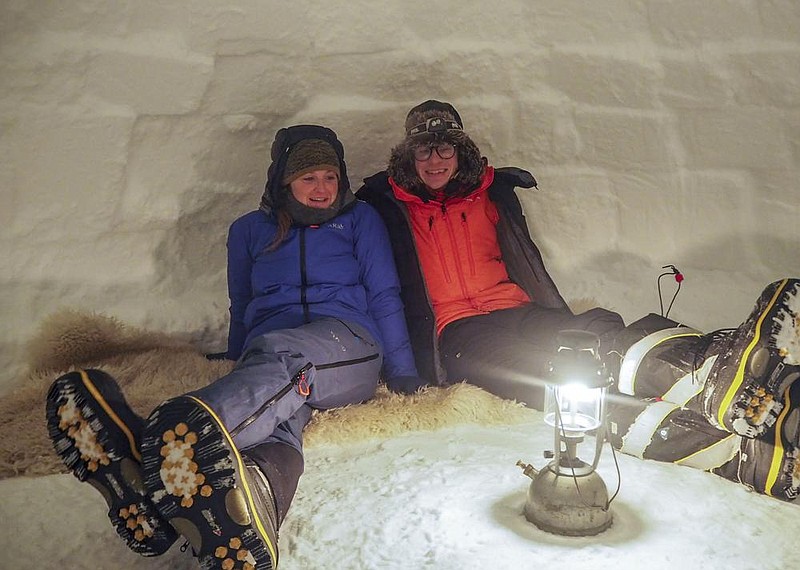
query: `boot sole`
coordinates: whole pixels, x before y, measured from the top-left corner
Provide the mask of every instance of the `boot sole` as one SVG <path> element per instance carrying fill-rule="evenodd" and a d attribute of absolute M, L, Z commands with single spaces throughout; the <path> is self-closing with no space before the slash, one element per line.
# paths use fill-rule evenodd
<path fill-rule="evenodd" d="M 266 570 L 274 568 L 277 560 L 277 545 L 267 530 L 272 525 L 259 517 L 253 500 L 254 492 L 248 482 L 244 462 L 231 437 L 214 412 L 202 401 L 191 396 L 185 396 L 164 403 L 151 414 L 142 442 L 142 449 L 145 483 L 161 516 L 170 522 L 190 543 L 204 570 Z"/>
<path fill-rule="evenodd" d="M 753 330 L 753 336 L 745 348 L 728 388 L 720 399 L 715 419 L 719 426 L 747 438 L 759 437 L 772 427 L 785 407 L 784 396 L 786 390 L 800 375 L 800 366 L 787 363 L 787 347 L 779 345 L 793 334 L 800 338 L 799 323 L 800 316 L 790 309 L 791 301 L 800 295 L 800 281 L 786 278 L 779 285 L 767 304 L 760 313 Z M 781 333 L 786 335 L 786 339 L 778 339 Z M 711 393 L 712 406 L 716 399 Z M 711 377 L 718 373 L 712 369 Z M 786 327 L 793 329 L 786 333 Z"/>
<path fill-rule="evenodd" d="M 178 535 L 160 516 L 145 490 L 134 430 L 121 418 L 133 415 L 131 410 L 114 410 L 103 395 L 120 391 L 114 382 L 105 378 L 101 372 L 80 370 L 60 377 L 53 383 L 47 396 L 46 413 L 49 434 L 56 452 L 76 478 L 93 486 L 104 498 L 108 506 L 108 516 L 117 533 L 126 543 L 130 549 L 144 556 L 154 556 L 166 552 L 177 539 Z"/>
<path fill-rule="evenodd" d="M 800 455 L 800 413 L 796 405 L 792 405 L 792 396 L 788 388 L 785 400 L 787 405 L 775 425 L 775 431 L 776 435 L 772 443 L 774 450 L 766 487 L 769 494 L 790 500 L 796 499 L 800 493 L 800 463 L 798 459 Z M 795 391 L 800 395 L 800 390 Z"/>
<path fill-rule="evenodd" d="M 740 476 L 745 475 L 744 483 L 758 491 L 785 501 L 793 501 L 800 496 L 800 409 L 797 405 L 800 400 L 800 383 L 796 383 L 786 390 L 785 398 L 786 406 L 769 432 L 759 439 L 743 441 L 743 464 L 740 468 Z"/>

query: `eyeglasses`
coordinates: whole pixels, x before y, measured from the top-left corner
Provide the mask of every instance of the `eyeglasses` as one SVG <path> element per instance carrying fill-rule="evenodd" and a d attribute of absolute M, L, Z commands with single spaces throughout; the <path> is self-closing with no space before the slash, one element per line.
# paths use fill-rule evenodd
<path fill-rule="evenodd" d="M 454 144 L 443 142 L 445 143 L 440 143 L 416 146 L 413 151 L 415 160 L 421 162 L 429 160 L 432 155 L 434 149 L 439 157 L 442 159 L 450 159 L 455 155 L 456 149 Z"/>

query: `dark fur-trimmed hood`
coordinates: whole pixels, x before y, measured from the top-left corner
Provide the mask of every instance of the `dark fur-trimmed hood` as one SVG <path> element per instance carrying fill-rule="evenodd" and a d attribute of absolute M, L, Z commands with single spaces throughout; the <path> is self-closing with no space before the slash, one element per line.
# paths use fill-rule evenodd
<path fill-rule="evenodd" d="M 328 143 L 335 152 L 338 159 L 339 181 L 339 195 L 342 202 L 349 202 L 351 193 L 344 156 L 344 149 L 335 132 L 329 128 L 317 125 L 296 125 L 285 128 L 278 129 L 271 147 L 270 156 L 271 161 L 267 171 L 267 180 L 261 202 L 261 209 L 266 212 L 286 207 L 287 197 L 289 193 L 288 186 L 283 182 L 286 167 L 290 152 L 301 141 L 317 139 Z"/>

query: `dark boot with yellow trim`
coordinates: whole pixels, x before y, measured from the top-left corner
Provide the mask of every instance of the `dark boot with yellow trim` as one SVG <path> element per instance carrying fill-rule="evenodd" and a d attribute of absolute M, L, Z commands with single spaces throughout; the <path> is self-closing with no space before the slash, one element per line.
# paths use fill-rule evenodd
<path fill-rule="evenodd" d="M 145 556 L 159 555 L 168 550 L 178 538 L 177 533 L 159 514 L 144 487 L 140 459 L 139 439 L 145 422 L 130 409 L 116 381 L 109 375 L 99 370 L 88 369 L 71 372 L 56 379 L 50 388 L 46 403 L 46 415 L 49 434 L 56 452 L 70 471 L 80 480 L 89 483 L 101 493 L 109 507 L 108 515 L 118 534 L 133 551 Z"/>
<path fill-rule="evenodd" d="M 277 509 L 277 524 L 279 528 L 287 514 L 297 488 L 299 481 L 304 469 L 304 460 L 302 454 L 292 446 L 283 442 L 273 440 L 247 449 L 242 453 L 254 462 L 270 483 Z"/>
<path fill-rule="evenodd" d="M 149 417 L 142 442 L 142 450 L 145 484 L 163 518 L 169 521 L 189 542 L 203 569 L 238 570 L 266 570 L 276 568 L 278 560 L 278 522 L 276 504 L 270 481 L 254 462 L 241 454 L 215 412 L 197 397 L 183 396 L 160 404 Z"/>
<path fill-rule="evenodd" d="M 702 397 L 704 414 L 715 426 L 748 438 L 760 437 L 770 431 L 786 406 L 785 397 L 787 388 L 800 377 L 800 279 L 784 279 L 770 284 L 764 289 L 748 319 L 730 335 L 725 345 L 721 347 L 707 377 Z"/>
<path fill-rule="evenodd" d="M 772 426 L 760 437 L 753 439 L 742 439 L 741 449 L 736 462 L 723 476 L 743 484 L 758 492 L 786 501 L 797 501 L 800 496 L 800 405 L 800 382 L 794 382 L 784 395 L 785 406 Z"/>

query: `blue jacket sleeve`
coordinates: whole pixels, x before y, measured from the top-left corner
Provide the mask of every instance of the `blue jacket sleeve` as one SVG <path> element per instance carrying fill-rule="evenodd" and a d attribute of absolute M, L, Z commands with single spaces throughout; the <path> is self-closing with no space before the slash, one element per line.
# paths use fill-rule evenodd
<path fill-rule="evenodd" d="M 384 355 L 384 378 L 388 383 L 393 378 L 404 376 L 418 376 L 409 338 L 402 302 L 400 296 L 400 285 L 385 225 L 375 210 L 365 203 L 361 202 L 356 205 L 363 212 L 357 218 L 355 232 L 355 253 L 359 263 L 361 273 L 360 277 L 367 294 L 368 312 L 376 323 L 383 341 Z"/>
<path fill-rule="evenodd" d="M 250 242 L 249 236 L 250 230 L 249 225 L 241 218 L 233 223 L 229 230 L 227 242 L 227 273 L 230 321 L 228 338 L 227 359 L 238 360 L 243 350 L 247 331 L 244 321 L 246 308 L 252 299 L 251 274 L 253 262 L 248 246 Z"/>

